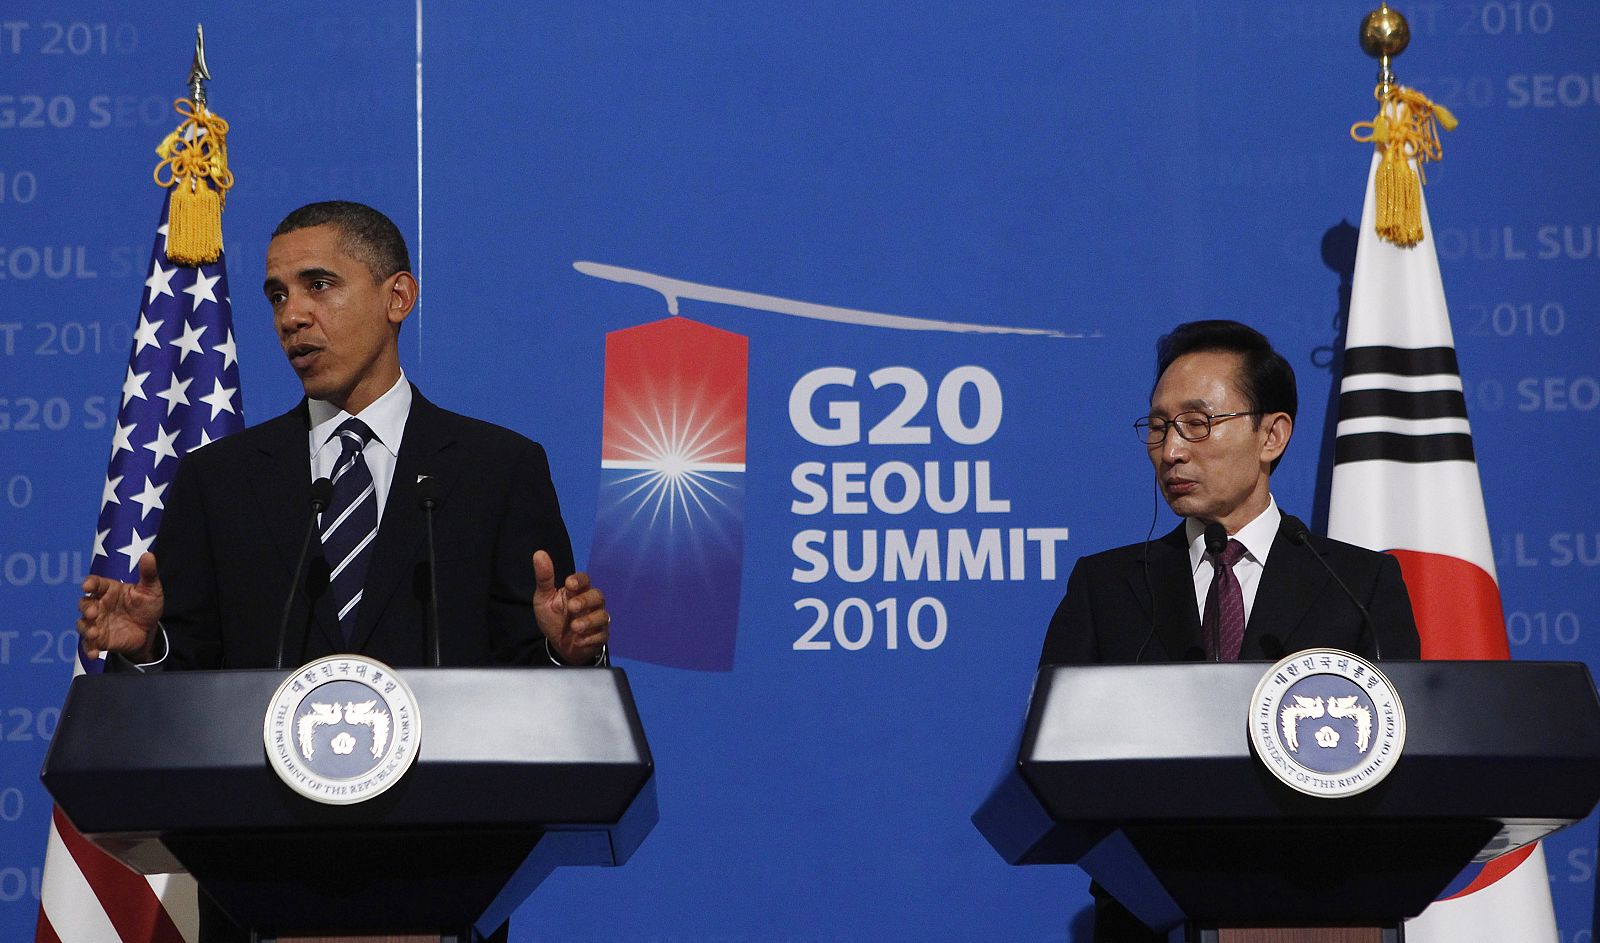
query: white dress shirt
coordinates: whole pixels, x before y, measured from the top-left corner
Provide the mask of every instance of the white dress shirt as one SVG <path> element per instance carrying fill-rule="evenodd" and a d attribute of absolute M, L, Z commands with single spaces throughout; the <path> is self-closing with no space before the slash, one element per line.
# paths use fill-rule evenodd
<path fill-rule="evenodd" d="M 378 519 L 382 520 L 412 400 L 412 389 L 403 372 L 390 389 L 357 415 L 373 431 L 373 437 L 364 447 L 363 456 L 373 480 Z M 327 402 L 307 399 L 311 426 L 308 438 L 312 481 L 331 476 L 343 449 L 336 434 L 339 426 L 353 415 Z"/>
<path fill-rule="evenodd" d="M 1245 618 L 1247 626 L 1267 558 L 1280 526 L 1282 515 L 1273 498 L 1269 494 L 1269 505 L 1263 512 L 1230 537 L 1243 545 L 1246 552 L 1234 566 L 1233 571 L 1240 584 L 1243 597 Z M 1206 600 L 1216 567 L 1206 553 L 1203 522 L 1191 518 L 1186 520 L 1186 530 L 1198 613 L 1204 614 Z"/>

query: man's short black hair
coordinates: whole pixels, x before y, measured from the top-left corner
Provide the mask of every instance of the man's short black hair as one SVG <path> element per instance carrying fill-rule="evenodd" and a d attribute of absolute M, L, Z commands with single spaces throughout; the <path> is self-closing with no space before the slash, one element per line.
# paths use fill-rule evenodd
<path fill-rule="evenodd" d="M 334 225 L 341 234 L 340 248 L 363 263 L 370 271 L 375 281 L 381 281 L 398 272 L 411 272 L 408 248 L 398 227 L 384 214 L 363 204 L 347 201 L 327 201 L 308 204 L 290 212 L 272 233 L 273 237 L 298 230 L 325 225 Z"/>
<path fill-rule="evenodd" d="M 1181 324 L 1158 340 L 1156 348 L 1157 359 L 1156 380 L 1178 358 L 1189 353 L 1218 351 L 1238 354 L 1241 359 L 1237 384 L 1251 411 L 1262 413 L 1284 412 L 1293 420 L 1297 411 L 1297 390 L 1294 372 L 1287 360 L 1274 350 L 1269 340 L 1258 331 L 1240 322 L 1229 320 L 1201 320 Z M 1253 421 L 1258 427 L 1261 418 L 1258 414 Z M 1271 470 L 1275 470 L 1281 457 L 1272 464 Z"/>

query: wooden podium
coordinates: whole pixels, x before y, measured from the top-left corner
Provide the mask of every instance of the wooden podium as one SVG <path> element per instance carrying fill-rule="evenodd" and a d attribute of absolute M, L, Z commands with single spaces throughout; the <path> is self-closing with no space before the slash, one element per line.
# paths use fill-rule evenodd
<path fill-rule="evenodd" d="M 1003 858 L 1014 865 L 1076 863 L 1144 923 L 1185 943 L 1319 943 L 1403 939 L 1402 921 L 1421 912 L 1470 862 L 1506 852 L 1586 817 L 1600 799 L 1600 706 L 1587 667 L 1575 662 L 1385 662 L 1380 665 L 1403 700 L 1408 730 L 1403 752 L 1386 779 L 1368 791 L 1339 799 L 1303 795 L 1279 781 L 1254 757 L 1245 728 L 1250 699 L 1268 663 L 1045 667 L 1037 678 L 1015 762 L 972 819 Z"/>
<path fill-rule="evenodd" d="M 412 769 L 389 790 L 359 805 L 324 805 L 295 793 L 268 767 L 263 742 L 264 711 L 286 672 L 246 671 L 87 675 L 73 681 L 41 774 L 44 784 L 66 816 L 94 843 L 140 874 L 189 872 L 229 916 L 264 940 L 387 934 L 405 939 L 463 941 L 495 930 L 556 866 L 623 864 L 657 821 L 652 760 L 624 673 L 616 669 L 414 668 L 400 671 L 414 693 L 423 724 L 420 751 Z"/>

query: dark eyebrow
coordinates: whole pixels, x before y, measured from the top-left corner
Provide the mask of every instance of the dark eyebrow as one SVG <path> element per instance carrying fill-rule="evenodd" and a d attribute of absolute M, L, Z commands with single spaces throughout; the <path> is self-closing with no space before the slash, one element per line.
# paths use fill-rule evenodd
<path fill-rule="evenodd" d="M 295 274 L 296 281 L 307 282 L 318 279 L 330 279 L 337 280 L 341 277 L 334 271 L 319 267 L 314 267 L 301 270 Z M 263 284 L 263 292 L 269 294 L 276 289 L 284 288 L 282 281 L 274 277 L 268 277 Z"/>

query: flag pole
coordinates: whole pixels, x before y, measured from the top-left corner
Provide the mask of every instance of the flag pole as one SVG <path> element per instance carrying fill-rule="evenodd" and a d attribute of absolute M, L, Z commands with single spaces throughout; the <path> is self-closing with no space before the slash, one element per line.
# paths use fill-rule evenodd
<path fill-rule="evenodd" d="M 1378 83 L 1380 96 L 1385 95 L 1396 82 L 1391 66 L 1393 58 L 1401 54 L 1409 46 L 1410 37 L 1409 24 L 1403 15 L 1389 8 L 1385 2 L 1365 16 L 1360 29 L 1359 41 L 1364 53 L 1379 61 Z"/>

